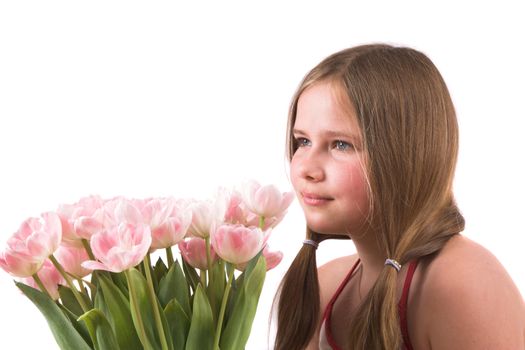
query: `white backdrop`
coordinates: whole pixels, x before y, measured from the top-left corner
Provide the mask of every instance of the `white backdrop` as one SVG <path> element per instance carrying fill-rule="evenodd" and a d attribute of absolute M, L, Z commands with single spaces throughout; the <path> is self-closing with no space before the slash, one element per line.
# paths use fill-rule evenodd
<path fill-rule="evenodd" d="M 288 103 L 298 83 L 307 70 L 331 52 L 358 44 L 378 41 L 412 46 L 428 54 L 442 72 L 455 102 L 460 124 L 461 146 L 455 186 L 457 199 L 467 221 L 465 234 L 490 249 L 506 268 L 524 295 L 525 291 L 525 266 L 523 259 L 525 176 L 525 129 L 523 99 L 525 75 L 524 30 L 523 13 L 509 1 L 499 1 L 497 7 L 476 3 L 474 7 L 443 2 L 423 6 L 420 2 L 360 1 L 286 2 L 267 1 L 249 5 L 244 2 L 195 2 L 188 6 L 171 2 L 103 1 L 15 1 L 0 3 L 0 248 L 23 220 L 88 195 L 142 197 L 167 195 L 202 198 L 210 197 L 218 186 L 233 186 L 248 178 L 279 185 L 283 190 L 291 189 L 284 153 L 285 128 Z M 37 309 L 17 291 L 9 275 L 0 270 L 0 349 L 57 349 L 46 322 Z M 286 254 L 281 266 L 268 273 L 248 349 L 266 349 L 269 308 L 278 283 L 299 248 L 303 238 L 304 219 L 296 201 L 284 221 L 275 231 L 269 243 Z M 325 243 L 318 250 L 320 264 L 334 257 L 355 252 L 350 242 Z"/>

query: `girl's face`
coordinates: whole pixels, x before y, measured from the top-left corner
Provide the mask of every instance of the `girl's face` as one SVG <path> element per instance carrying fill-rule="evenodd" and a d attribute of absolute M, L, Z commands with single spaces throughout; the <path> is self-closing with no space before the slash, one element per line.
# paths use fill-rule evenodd
<path fill-rule="evenodd" d="M 298 101 L 296 119 L 293 129 L 293 134 L 297 147 L 291 162 L 291 180 L 304 212 L 308 227 L 318 233 L 333 234 L 352 234 L 362 229 L 369 209 L 368 187 L 362 162 L 362 145 L 360 132 L 352 106 L 343 106 L 333 83 L 321 82 L 308 87 L 301 95 Z"/>

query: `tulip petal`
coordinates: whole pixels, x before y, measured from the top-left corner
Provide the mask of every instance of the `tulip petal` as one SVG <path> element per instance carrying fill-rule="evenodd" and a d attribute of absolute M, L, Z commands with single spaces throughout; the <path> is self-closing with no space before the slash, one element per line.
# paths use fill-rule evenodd
<path fill-rule="evenodd" d="M 120 271 L 114 271 L 110 269 L 105 265 L 101 263 L 96 261 L 88 260 L 89 261 L 82 262 L 81 265 L 83 268 L 91 270 L 102 270 L 114 272 L 122 272 Z"/>

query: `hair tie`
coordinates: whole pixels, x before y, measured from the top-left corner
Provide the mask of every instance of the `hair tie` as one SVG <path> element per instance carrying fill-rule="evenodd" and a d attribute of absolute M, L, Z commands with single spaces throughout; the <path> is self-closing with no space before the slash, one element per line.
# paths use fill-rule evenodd
<path fill-rule="evenodd" d="M 386 265 L 388 265 L 392 267 L 398 272 L 399 272 L 402 266 L 400 263 L 393 259 L 386 259 L 385 264 Z"/>
<path fill-rule="evenodd" d="M 318 247 L 319 243 L 313 240 L 307 239 L 306 238 L 303 242 L 303 246 L 305 244 L 313 246 L 316 250 Z"/>

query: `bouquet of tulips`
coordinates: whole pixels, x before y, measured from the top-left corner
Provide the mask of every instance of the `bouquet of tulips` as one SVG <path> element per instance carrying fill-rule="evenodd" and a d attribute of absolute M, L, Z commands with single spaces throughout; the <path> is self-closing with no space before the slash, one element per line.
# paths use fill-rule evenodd
<path fill-rule="evenodd" d="M 39 309 L 45 317 L 60 348 L 69 350 L 198 349 L 243 349 L 248 339 L 267 270 L 277 265 L 282 260 L 282 252 L 269 252 L 267 242 L 271 231 L 282 219 L 293 198 L 292 192 L 282 193 L 274 185 L 262 186 L 252 180 L 237 190 L 221 190 L 213 200 L 201 201 L 168 198 L 128 199 L 121 197 L 105 200 L 96 196 L 86 197 L 71 205 L 62 205 L 54 212 L 46 212 L 38 218 L 28 218 L 8 241 L 6 249 L 0 253 L 0 267 L 19 280 L 14 283 Z M 180 251 L 180 261 L 174 258 L 173 248 L 176 244 Z M 150 262 L 153 255 L 159 256 L 155 263 Z"/>

